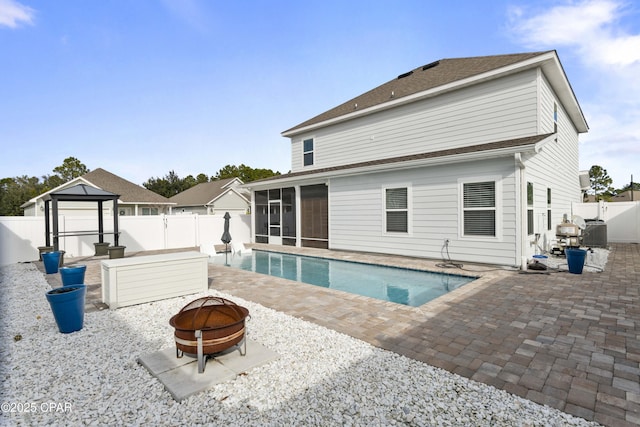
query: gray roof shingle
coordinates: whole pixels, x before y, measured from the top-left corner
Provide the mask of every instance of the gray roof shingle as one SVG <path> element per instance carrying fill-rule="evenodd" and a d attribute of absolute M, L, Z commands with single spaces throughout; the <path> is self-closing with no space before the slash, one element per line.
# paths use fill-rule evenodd
<path fill-rule="evenodd" d="M 225 186 L 237 178 L 229 178 L 220 180 L 203 183 L 198 184 L 180 193 L 173 196 L 169 199 L 172 202 L 176 203 L 176 207 L 183 206 L 204 206 L 222 194 L 226 190 Z"/>
<path fill-rule="evenodd" d="M 547 134 L 537 135 L 514 139 L 497 141 L 483 144 L 467 146 L 423 153 L 361 162 L 344 165 L 290 173 L 272 177 L 252 182 L 252 184 L 265 182 L 275 180 L 291 178 L 337 171 L 347 171 L 351 169 L 404 162 L 424 159 L 437 158 L 488 151 L 530 146 L 539 143 L 553 134 Z"/>
<path fill-rule="evenodd" d="M 473 57 L 446 59 L 439 60 L 414 69 L 397 77 L 336 107 L 329 110 L 283 132 L 285 134 L 312 125 L 340 117 L 344 115 L 382 104 L 457 81 L 514 64 L 548 53 L 549 51 L 539 52 Z"/>
<path fill-rule="evenodd" d="M 115 194 L 119 194 L 121 202 L 126 203 L 143 203 L 166 204 L 171 204 L 169 199 L 145 188 L 135 184 L 109 172 L 101 168 L 97 168 L 82 176 L 83 179 L 100 188 Z"/>

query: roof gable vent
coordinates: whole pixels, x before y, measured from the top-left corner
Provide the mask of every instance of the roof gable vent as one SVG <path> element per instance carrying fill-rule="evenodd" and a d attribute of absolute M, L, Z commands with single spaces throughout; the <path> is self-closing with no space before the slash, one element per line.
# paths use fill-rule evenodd
<path fill-rule="evenodd" d="M 408 71 L 410 72 L 407 72 L 398 76 L 397 79 L 401 79 L 409 76 L 413 74 L 413 71 Z"/>
<path fill-rule="evenodd" d="M 432 68 L 436 67 L 438 65 L 440 61 L 436 61 L 432 62 L 423 66 L 422 69 L 424 71 L 429 69 Z"/>

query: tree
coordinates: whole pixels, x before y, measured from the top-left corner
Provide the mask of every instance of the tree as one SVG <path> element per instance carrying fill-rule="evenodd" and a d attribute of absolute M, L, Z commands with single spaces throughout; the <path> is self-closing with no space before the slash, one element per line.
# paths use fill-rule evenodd
<path fill-rule="evenodd" d="M 147 189 L 163 196 L 169 198 L 197 184 L 196 180 L 190 175 L 185 178 L 181 178 L 172 170 L 163 178 L 151 178 L 142 184 Z"/>
<path fill-rule="evenodd" d="M 63 164 L 53 169 L 53 172 L 60 177 L 63 181 L 63 183 L 83 175 L 90 171 L 84 164 L 77 159 L 73 157 L 69 157 L 63 160 Z"/>
<path fill-rule="evenodd" d="M 217 180 L 236 177 L 240 179 L 245 183 L 280 175 L 280 172 L 275 172 L 270 169 L 252 168 L 241 163 L 239 166 L 231 165 L 227 165 L 218 171 L 218 172 L 214 178 Z"/>
<path fill-rule="evenodd" d="M 591 192 L 595 195 L 596 201 L 603 199 L 608 201 L 614 193 L 614 188 L 611 186 L 612 180 L 605 169 L 597 165 L 593 165 L 589 171 L 589 175 L 591 188 Z"/>
<path fill-rule="evenodd" d="M 616 189 L 616 194 L 618 194 L 632 189 L 634 191 L 640 191 L 640 183 L 634 182 L 632 182 L 617 190 Z"/>
<path fill-rule="evenodd" d="M 20 177 L 12 178 L 5 178 L 0 181 L 0 216 L 19 216 L 23 214 L 22 204 L 43 192 L 43 186 L 39 181 L 37 177 L 29 177 L 25 175 Z"/>
<path fill-rule="evenodd" d="M 76 177 L 84 175 L 90 170 L 77 159 L 73 157 L 69 157 L 63 161 L 63 164 L 53 169 L 54 174 L 42 176 L 42 183 L 38 177 L 23 176 L 11 178 L 4 178 L 0 180 L 0 216 L 19 216 L 23 214 L 23 210 L 20 206 L 29 200 L 43 193 L 53 189 Z"/>

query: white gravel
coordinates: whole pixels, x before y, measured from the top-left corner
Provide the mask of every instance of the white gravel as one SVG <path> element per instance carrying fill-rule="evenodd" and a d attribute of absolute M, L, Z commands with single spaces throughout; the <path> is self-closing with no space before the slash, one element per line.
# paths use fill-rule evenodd
<path fill-rule="evenodd" d="M 606 265 L 610 251 L 608 249 L 600 248 L 580 248 L 587 250 L 587 252 L 583 269 L 584 272 L 603 272 Z M 547 258 L 543 260 L 544 264 L 549 268 L 553 270 L 564 271 L 568 271 L 568 265 L 566 256 L 562 255 L 562 256 L 547 254 Z"/>
<path fill-rule="evenodd" d="M 50 289 L 42 273 L 30 264 L 18 264 L 0 268 L 0 373 L 2 412 L 0 420 L 1 425 L 159 425 L 360 426 L 416 425 L 488 426 L 597 425 L 555 410 L 376 347 L 336 332 L 235 297 L 211 292 L 228 298 L 250 309 L 249 337 L 279 353 L 279 359 L 177 404 L 163 388 L 136 360 L 139 356 L 173 346 L 173 330 L 168 323 L 169 318 L 190 301 L 203 295 L 195 295 L 109 311 L 85 314 L 84 329 L 71 335 L 59 333 L 44 294 Z"/>

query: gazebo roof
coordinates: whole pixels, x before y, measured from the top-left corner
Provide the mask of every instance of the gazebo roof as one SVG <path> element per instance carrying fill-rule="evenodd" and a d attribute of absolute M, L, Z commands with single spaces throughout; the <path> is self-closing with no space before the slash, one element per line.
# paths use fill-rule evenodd
<path fill-rule="evenodd" d="M 45 197 L 45 200 L 72 201 L 101 201 L 118 199 L 120 196 L 116 194 L 91 186 L 84 184 L 79 184 L 74 186 L 62 189 L 51 193 Z"/>
<path fill-rule="evenodd" d="M 99 242 L 102 243 L 104 234 L 103 223 L 103 210 L 101 207 L 103 201 L 113 201 L 114 206 L 113 223 L 113 231 L 107 234 L 113 234 L 115 246 L 118 246 L 119 239 L 118 222 L 118 213 L 117 211 L 119 195 L 85 184 L 80 184 L 52 192 L 44 197 L 45 205 L 45 238 L 46 246 L 50 246 L 50 237 L 53 236 L 53 243 L 54 251 L 58 251 L 59 247 L 59 238 L 66 233 L 60 233 L 58 224 L 59 220 L 58 216 L 58 202 L 63 201 L 90 202 L 96 202 L 99 204 L 98 215 L 98 231 L 90 234 L 94 234 L 99 236 Z M 50 233 L 49 222 L 49 205 L 52 204 L 53 228 L 52 233 Z"/>

